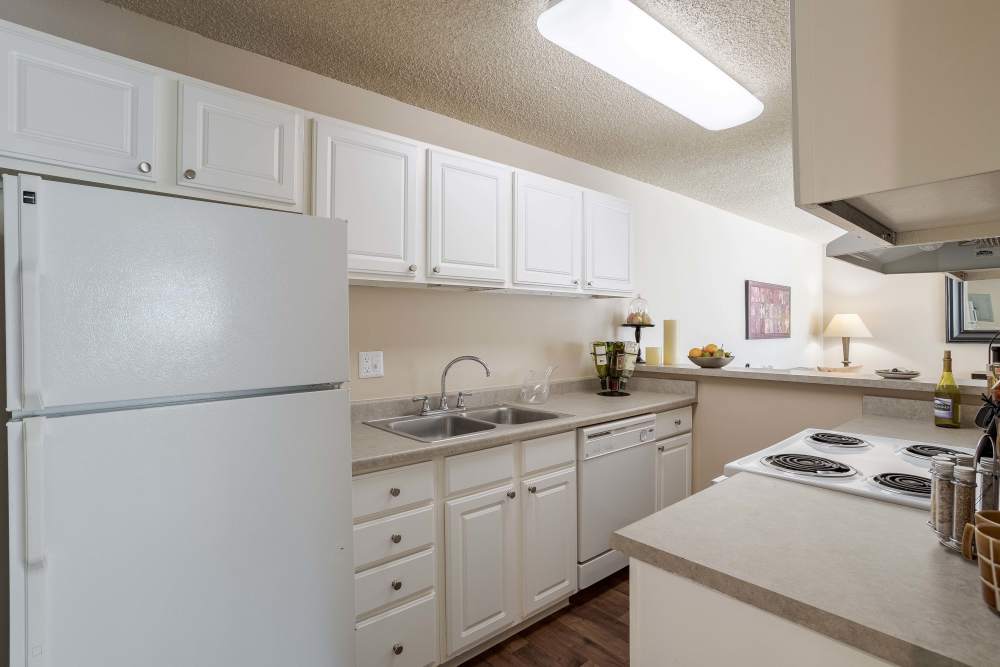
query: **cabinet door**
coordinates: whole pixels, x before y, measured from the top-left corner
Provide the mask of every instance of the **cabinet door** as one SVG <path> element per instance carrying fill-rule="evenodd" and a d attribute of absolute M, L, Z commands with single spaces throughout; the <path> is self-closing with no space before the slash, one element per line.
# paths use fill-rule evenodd
<path fill-rule="evenodd" d="M 179 85 L 179 151 L 177 167 L 177 184 L 185 186 L 290 204 L 299 204 L 301 199 L 300 168 L 303 141 L 302 114 L 295 109 L 235 91 L 183 81 Z"/>
<path fill-rule="evenodd" d="M 576 471 L 575 467 L 522 481 L 523 537 L 522 555 L 523 611 L 525 617 L 574 592 L 577 588 L 577 543 L 576 539 L 577 521 Z"/>
<path fill-rule="evenodd" d="M 316 123 L 315 151 L 315 215 L 340 218 L 348 221 L 348 269 L 355 272 L 412 276 L 416 273 L 415 228 L 417 222 L 416 177 L 419 148 L 414 144 L 386 137 L 332 121 L 321 120 Z"/>
<path fill-rule="evenodd" d="M 686 434 L 661 441 L 657 445 L 657 510 L 662 509 L 690 495 L 691 491 L 691 434 Z"/>
<path fill-rule="evenodd" d="M 584 269 L 585 289 L 589 291 L 606 292 L 630 292 L 632 288 L 632 236 L 633 230 L 631 209 L 627 202 L 604 194 L 587 191 L 584 195 Z"/>
<path fill-rule="evenodd" d="M 506 280 L 512 192 L 510 169 L 501 165 L 466 157 L 430 150 L 429 155 L 428 182 L 429 192 L 428 229 L 429 278 L 467 279 L 502 283 Z"/>
<path fill-rule="evenodd" d="M 580 283 L 580 271 L 583 204 L 583 189 L 578 187 L 531 173 L 518 172 L 515 177 L 514 240 L 514 282 L 519 284 L 577 288 Z"/>
<path fill-rule="evenodd" d="M 516 609 L 517 584 L 516 575 L 517 501 L 516 494 L 511 486 L 505 486 L 446 502 L 446 605 L 448 654 L 453 654 L 518 621 Z"/>
<path fill-rule="evenodd" d="M 158 163 L 155 151 L 155 76 L 152 71 L 124 59 L 84 47 L 68 46 L 60 39 L 30 36 L 18 31 L 1 29 L 0 40 L 3 62 L 0 66 L 0 94 L 6 97 L 0 105 L 0 154 L 26 159 L 150 181 L 154 180 Z"/>

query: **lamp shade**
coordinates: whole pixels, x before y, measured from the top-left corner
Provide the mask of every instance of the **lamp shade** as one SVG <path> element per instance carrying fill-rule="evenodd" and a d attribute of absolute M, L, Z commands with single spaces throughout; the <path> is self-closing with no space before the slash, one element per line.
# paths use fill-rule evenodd
<path fill-rule="evenodd" d="M 871 338 L 872 334 L 862 320 L 857 314 L 836 314 L 831 320 L 824 332 L 824 336 L 828 337 L 853 338 Z"/>

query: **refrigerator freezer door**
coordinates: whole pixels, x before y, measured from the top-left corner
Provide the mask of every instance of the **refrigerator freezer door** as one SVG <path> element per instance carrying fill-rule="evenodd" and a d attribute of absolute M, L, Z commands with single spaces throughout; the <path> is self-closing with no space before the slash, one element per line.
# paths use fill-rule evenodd
<path fill-rule="evenodd" d="M 343 221 L 51 181 L 25 175 L 4 177 L 4 218 L 9 410 L 34 412 L 54 408 L 338 382 L 348 380 L 347 322 L 346 225 Z"/>
<path fill-rule="evenodd" d="M 354 665 L 354 607 L 348 399 L 342 389 L 60 417 L 37 417 L 9 424 L 8 473 L 11 538 L 11 664 L 38 667 L 157 667 L 238 665 L 246 667 Z"/>

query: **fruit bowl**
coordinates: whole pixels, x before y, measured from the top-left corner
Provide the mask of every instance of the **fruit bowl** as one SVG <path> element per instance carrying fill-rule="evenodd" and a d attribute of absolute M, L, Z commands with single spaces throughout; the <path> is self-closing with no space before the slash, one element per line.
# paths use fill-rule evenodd
<path fill-rule="evenodd" d="M 734 360 L 734 356 L 724 357 L 711 357 L 707 356 L 699 357 L 688 356 L 689 360 L 701 368 L 722 368 Z"/>

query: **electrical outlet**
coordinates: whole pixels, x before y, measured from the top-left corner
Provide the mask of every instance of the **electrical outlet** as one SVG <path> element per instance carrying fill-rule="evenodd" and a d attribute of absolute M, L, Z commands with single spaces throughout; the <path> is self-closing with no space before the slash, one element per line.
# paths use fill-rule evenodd
<path fill-rule="evenodd" d="M 383 351 L 359 352 L 359 378 L 375 378 L 384 376 L 383 361 Z"/>

